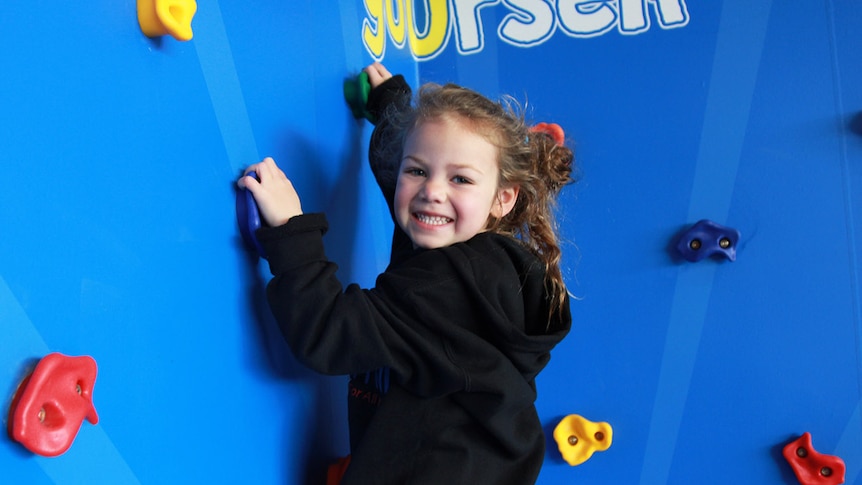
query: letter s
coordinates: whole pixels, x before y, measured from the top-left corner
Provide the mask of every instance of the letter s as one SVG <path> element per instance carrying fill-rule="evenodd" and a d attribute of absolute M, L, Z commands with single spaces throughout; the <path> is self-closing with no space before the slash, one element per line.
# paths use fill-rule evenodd
<path fill-rule="evenodd" d="M 553 34 L 555 26 L 555 18 L 553 6 L 544 0 L 508 0 L 504 2 L 515 12 L 507 15 L 501 22 L 498 32 L 499 37 L 504 41 L 515 46 L 524 47 L 540 44 L 549 38 Z"/>

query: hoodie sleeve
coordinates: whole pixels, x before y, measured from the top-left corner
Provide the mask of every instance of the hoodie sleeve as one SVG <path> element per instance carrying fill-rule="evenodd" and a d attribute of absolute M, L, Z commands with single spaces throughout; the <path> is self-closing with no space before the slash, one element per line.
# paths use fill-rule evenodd
<path fill-rule="evenodd" d="M 388 79 L 369 92 L 366 108 L 372 116 L 375 125 L 380 125 L 386 118 L 390 109 L 397 110 L 405 108 L 409 104 L 412 91 L 409 85 L 406 81 L 403 75 L 397 74 Z"/>
<path fill-rule="evenodd" d="M 372 90 L 369 94 L 367 105 L 367 109 L 374 119 L 375 128 L 371 136 L 369 144 L 369 161 L 371 169 L 388 205 L 391 213 L 392 209 L 398 169 L 400 164 L 400 154 L 391 152 L 385 149 L 393 142 L 394 131 L 391 122 L 392 117 L 409 107 L 412 91 L 403 76 L 399 74 L 390 78 Z"/>
<path fill-rule="evenodd" d="M 258 236 L 265 248 L 273 277 L 267 285 L 268 302 L 286 340 L 299 360 L 317 372 L 334 375 L 361 373 L 387 366 L 400 382 L 408 382 L 413 391 L 426 395 L 441 395 L 464 387 L 463 373 L 447 356 L 439 333 L 433 329 L 417 323 L 416 306 L 411 302 L 410 289 L 402 287 L 403 279 L 392 280 L 385 274 L 378 278 L 379 286 L 365 291 L 353 283 L 344 288 L 336 276 L 337 265 L 326 258 L 322 240 L 327 224 L 324 214 L 306 214 L 292 218 L 283 226 L 258 230 Z"/>
<path fill-rule="evenodd" d="M 373 119 L 376 126 L 370 138 L 368 154 L 370 167 L 394 221 L 394 199 L 401 154 L 389 148 L 397 141 L 393 138 L 397 136 L 391 122 L 393 116 L 409 108 L 412 94 L 412 90 L 402 75 L 398 74 L 390 78 L 372 90 L 369 94 L 367 108 Z M 391 247 L 391 262 L 398 263 L 412 250 L 412 243 L 407 235 L 395 223 Z"/>

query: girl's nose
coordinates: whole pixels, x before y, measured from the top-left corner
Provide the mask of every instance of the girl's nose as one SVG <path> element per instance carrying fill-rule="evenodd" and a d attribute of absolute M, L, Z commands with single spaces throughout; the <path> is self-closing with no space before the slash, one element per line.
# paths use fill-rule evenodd
<path fill-rule="evenodd" d="M 445 181 L 441 181 L 434 178 L 428 178 L 423 185 L 420 194 L 423 199 L 429 202 L 441 202 L 445 200 L 446 196 L 446 186 Z"/>

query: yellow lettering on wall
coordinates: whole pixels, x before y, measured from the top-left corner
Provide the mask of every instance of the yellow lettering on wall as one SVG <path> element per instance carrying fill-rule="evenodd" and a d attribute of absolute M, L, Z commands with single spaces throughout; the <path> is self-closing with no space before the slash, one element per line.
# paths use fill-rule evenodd
<path fill-rule="evenodd" d="M 479 10 L 486 6 L 503 4 L 513 12 L 504 17 L 497 29 L 498 35 L 502 41 L 518 47 L 530 47 L 542 44 L 558 30 L 571 37 L 585 38 L 603 35 L 615 28 L 621 33 L 627 35 L 640 34 L 650 29 L 649 6 L 653 8 L 662 30 L 684 27 L 689 23 L 689 15 L 685 0 L 507 0 L 503 3 L 498 0 L 363 0 L 367 15 L 363 20 L 362 37 L 365 48 L 375 60 L 382 61 L 389 38 L 399 50 L 408 44 L 413 58 L 420 61 L 434 58 L 445 49 L 451 35 L 455 37 L 459 53 L 465 55 L 481 51 L 484 44 L 484 35 Z"/>
<path fill-rule="evenodd" d="M 423 2 L 426 8 L 425 17 L 425 25 L 421 33 L 416 25 L 413 0 L 406 0 L 406 4 L 404 22 L 406 26 L 410 46 L 413 56 L 419 59 L 434 57 L 445 45 L 449 29 L 448 0 L 427 0 Z"/>
<path fill-rule="evenodd" d="M 385 45 L 386 34 L 385 23 L 381 21 L 384 13 L 384 0 L 364 0 L 365 9 L 368 15 L 363 22 L 363 29 L 362 34 L 363 42 L 369 52 L 374 58 L 378 59 L 382 58 Z"/>
<path fill-rule="evenodd" d="M 390 37 L 394 44 L 398 46 L 403 46 L 405 41 L 404 3 L 404 0 L 387 0 L 385 11 L 386 23 Z M 412 4 L 413 0 L 407 0 Z"/>

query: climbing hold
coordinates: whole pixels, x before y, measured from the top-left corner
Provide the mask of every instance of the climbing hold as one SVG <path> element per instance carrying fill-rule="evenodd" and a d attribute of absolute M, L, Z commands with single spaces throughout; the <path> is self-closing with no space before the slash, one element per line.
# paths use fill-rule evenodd
<path fill-rule="evenodd" d="M 810 433 L 806 432 L 801 436 L 783 447 L 783 455 L 790 465 L 801 485 L 836 485 L 844 483 L 845 477 L 845 464 L 841 458 L 835 456 L 822 454 L 814 450 Z"/>
<path fill-rule="evenodd" d="M 354 78 L 345 80 L 343 84 L 343 89 L 344 97 L 355 119 L 365 118 L 374 123 L 373 116 L 368 112 L 367 107 L 368 97 L 371 90 L 370 81 L 366 72 L 362 71 Z"/>
<path fill-rule="evenodd" d="M 563 146 L 565 142 L 565 133 L 561 126 L 555 123 L 540 122 L 530 128 L 529 132 L 544 133 L 551 137 L 557 145 Z"/>
<path fill-rule="evenodd" d="M 573 414 L 562 419 L 554 429 L 554 438 L 565 461 L 572 466 L 579 465 L 591 457 L 594 452 L 607 450 L 611 446 L 612 438 L 612 428 L 607 422 L 592 422 L 579 415 Z"/>
<path fill-rule="evenodd" d="M 235 205 L 238 224 L 242 238 L 248 247 L 256 250 L 261 257 L 266 258 L 264 250 L 254 233 L 262 226 L 262 222 L 257 204 L 252 194 L 249 190 L 241 188 L 237 192 Z M 258 178 L 256 172 L 251 172 L 247 175 Z"/>
<path fill-rule="evenodd" d="M 197 9 L 196 0 L 137 0 L 137 6 L 139 26 L 144 34 L 149 37 L 157 37 L 165 35 L 170 35 L 180 41 L 189 41 L 193 36 L 191 25 L 193 17 Z"/>
<path fill-rule="evenodd" d="M 691 262 L 696 262 L 708 257 L 715 255 L 735 261 L 736 257 L 736 248 L 741 234 L 735 229 L 723 226 L 709 220 L 701 220 L 681 234 L 678 238 L 675 246 L 676 250 L 681 257 Z"/>
<path fill-rule="evenodd" d="M 77 434 L 84 419 L 93 424 L 98 423 L 98 417 L 92 401 L 92 393 L 98 368 L 93 358 L 88 356 L 72 357 L 57 353 L 52 353 L 43 357 L 36 366 L 31 374 L 22 381 L 12 401 L 7 429 L 10 436 L 34 453 L 50 457 L 60 455 L 68 450 Z"/>

